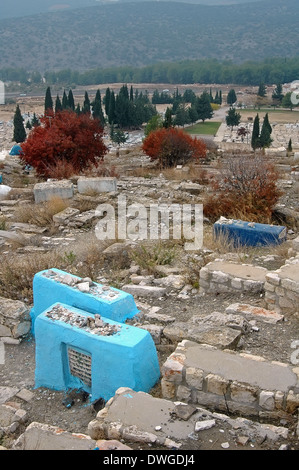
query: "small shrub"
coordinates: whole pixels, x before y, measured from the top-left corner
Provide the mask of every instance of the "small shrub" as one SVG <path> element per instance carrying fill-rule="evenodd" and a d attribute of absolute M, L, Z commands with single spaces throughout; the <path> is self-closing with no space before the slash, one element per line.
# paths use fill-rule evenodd
<path fill-rule="evenodd" d="M 175 258 L 176 254 L 176 246 L 171 244 L 159 242 L 148 246 L 144 244 L 139 245 L 131 254 L 132 260 L 142 268 L 146 270 L 150 273 L 155 273 L 155 268 L 160 265 L 170 265 Z"/>
<path fill-rule="evenodd" d="M 227 159 L 227 164 L 224 168 L 219 178 L 213 180 L 212 185 L 214 193 L 207 196 L 204 201 L 204 214 L 213 222 L 221 216 L 237 219 L 246 220 L 257 222 L 269 223 L 271 220 L 273 208 L 282 194 L 277 187 L 278 174 L 272 164 L 262 154 L 249 157 L 239 156 L 233 156 Z"/>

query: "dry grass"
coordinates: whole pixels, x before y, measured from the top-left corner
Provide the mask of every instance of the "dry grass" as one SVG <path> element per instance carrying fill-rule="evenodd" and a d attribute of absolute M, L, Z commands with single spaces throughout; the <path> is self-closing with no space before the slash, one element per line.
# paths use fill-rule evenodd
<path fill-rule="evenodd" d="M 206 169 L 202 167 L 191 164 L 190 166 L 186 166 L 184 169 L 172 168 L 167 168 L 162 170 L 155 168 L 142 168 L 142 167 L 134 169 L 131 174 L 136 177 L 151 178 L 158 177 L 161 173 L 164 178 L 170 181 L 186 181 L 186 180 L 194 182 L 201 184 L 208 184 L 209 180 L 208 173 Z"/>
<path fill-rule="evenodd" d="M 289 258 L 288 252 L 290 247 L 289 243 L 285 242 L 278 245 L 271 244 L 260 247 L 254 246 L 245 246 L 230 240 L 228 234 L 221 233 L 215 237 L 213 231 L 213 227 L 205 227 L 204 234 L 204 247 L 211 250 L 215 253 L 224 256 L 232 252 L 240 262 L 251 262 L 255 257 L 273 255 L 278 257 L 285 261 Z"/>
<path fill-rule="evenodd" d="M 7 255 L 2 255 L 0 273 L 0 294 L 5 297 L 22 301 L 26 300 L 30 303 L 32 303 L 33 297 L 32 286 L 34 275 L 40 271 L 58 266 L 61 264 L 61 257 L 55 251 L 42 254 L 32 254 L 15 256 Z"/>
<path fill-rule="evenodd" d="M 38 204 L 27 204 L 19 206 L 16 210 L 14 216 L 15 220 L 22 223 L 28 223 L 36 225 L 40 227 L 53 227 L 53 215 L 58 213 L 69 207 L 69 202 L 65 200 L 58 197 L 53 197 L 52 199 L 44 203 Z"/>

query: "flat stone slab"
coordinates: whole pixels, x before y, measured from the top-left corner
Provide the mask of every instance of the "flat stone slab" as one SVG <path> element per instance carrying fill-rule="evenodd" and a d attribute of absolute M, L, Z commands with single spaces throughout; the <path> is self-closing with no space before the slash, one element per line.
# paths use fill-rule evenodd
<path fill-rule="evenodd" d="M 93 450 L 97 447 L 96 442 L 87 435 L 83 434 L 76 434 L 65 431 L 57 427 L 35 422 L 33 422 L 27 427 L 25 431 L 15 442 L 12 448 L 14 450 L 82 450 Z"/>
<path fill-rule="evenodd" d="M 265 321 L 265 322 L 270 323 L 276 323 L 283 320 L 284 316 L 280 314 L 273 310 L 268 310 L 260 307 L 256 307 L 246 304 L 238 303 L 229 305 L 225 310 L 227 314 L 234 314 L 243 315 L 247 318 Z"/>
<path fill-rule="evenodd" d="M 94 191 L 99 193 L 106 192 L 113 192 L 117 190 L 117 179 L 112 177 L 80 177 L 77 182 L 77 188 L 79 193 L 85 193 L 89 191 Z"/>
<path fill-rule="evenodd" d="M 153 286 L 131 285 L 130 284 L 122 286 L 122 290 L 132 295 L 133 296 L 141 297 L 158 298 L 164 296 L 166 293 L 166 288 L 154 286 Z"/>
<path fill-rule="evenodd" d="M 268 271 L 264 268 L 251 265 L 228 262 L 220 260 L 218 262 L 217 260 L 209 263 L 204 267 L 211 271 L 217 271 L 222 272 L 234 277 L 241 278 L 247 280 L 251 280 L 264 282 L 267 272 Z"/>
<path fill-rule="evenodd" d="M 297 377 L 291 369 L 282 364 L 274 363 L 263 360 L 255 360 L 251 355 L 233 354 L 215 349 L 202 347 L 196 343 L 190 344 L 186 346 L 185 357 L 185 367 L 198 367 L 204 371 L 224 377 L 228 380 L 250 384 L 264 390 L 274 391 L 278 390 L 286 393 L 291 387 L 295 387 L 297 383 Z"/>
<path fill-rule="evenodd" d="M 13 397 L 19 392 L 19 389 L 15 387 L 4 387 L 0 386 L 0 404 L 4 404 L 5 403 Z"/>
<path fill-rule="evenodd" d="M 279 277 L 283 278 L 284 279 L 290 279 L 296 282 L 297 283 L 299 283 L 299 257 L 298 259 L 298 263 L 294 264 L 287 264 L 280 268 L 279 271 Z"/>
<path fill-rule="evenodd" d="M 197 325 L 196 324 L 189 326 L 182 322 L 178 322 L 171 325 L 166 326 L 163 331 L 163 335 L 174 343 L 179 342 L 184 339 L 189 339 L 190 341 L 194 341 L 200 344 L 208 344 L 223 349 L 236 349 L 242 334 L 241 331 L 231 328 L 225 326 Z"/>

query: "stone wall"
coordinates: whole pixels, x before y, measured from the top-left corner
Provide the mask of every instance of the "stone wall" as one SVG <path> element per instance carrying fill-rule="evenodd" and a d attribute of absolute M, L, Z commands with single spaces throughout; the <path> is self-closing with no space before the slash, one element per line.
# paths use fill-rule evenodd
<path fill-rule="evenodd" d="M 299 255 L 289 260 L 284 266 L 275 271 L 267 273 L 265 287 L 265 300 L 268 308 L 272 309 L 280 313 L 291 314 L 299 313 Z"/>
<path fill-rule="evenodd" d="M 209 263 L 200 270 L 200 293 L 224 293 L 237 292 L 235 291 L 258 293 L 263 292 L 267 271 L 265 268 L 252 266 L 253 265 L 240 264 L 219 260 Z"/>
<path fill-rule="evenodd" d="M 185 340 L 180 343 L 175 351 L 168 358 L 162 367 L 162 377 L 161 384 L 163 398 L 179 400 L 191 404 L 196 404 L 219 411 L 234 413 L 241 413 L 245 416 L 254 416 L 267 419 L 286 418 L 295 413 L 299 406 L 299 368 L 292 368 L 286 364 L 275 362 L 267 362 L 264 358 L 227 350 L 221 351 L 214 347 L 207 345 L 200 345 L 191 341 Z"/>

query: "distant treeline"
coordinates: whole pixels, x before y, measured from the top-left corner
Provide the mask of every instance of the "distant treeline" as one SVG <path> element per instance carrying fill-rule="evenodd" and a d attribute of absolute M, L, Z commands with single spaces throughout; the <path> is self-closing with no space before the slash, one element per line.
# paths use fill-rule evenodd
<path fill-rule="evenodd" d="M 191 84 L 195 83 L 204 84 L 228 84 L 233 83 L 241 85 L 247 85 L 258 86 L 261 82 L 268 84 L 287 83 L 299 79 L 299 57 L 292 58 L 271 58 L 258 62 L 247 61 L 241 64 L 236 64 L 229 61 L 220 61 L 213 59 L 177 62 L 173 63 L 162 62 L 147 66 L 139 67 L 126 66 L 109 68 L 97 68 L 81 72 L 68 69 L 57 71 L 47 71 L 43 75 L 39 72 L 29 72 L 20 68 L 4 68 L 0 70 L 0 80 L 5 81 L 21 82 L 23 84 L 38 84 L 44 82 L 49 85 L 59 84 L 64 85 L 88 85 L 112 83 L 148 83 Z"/>

